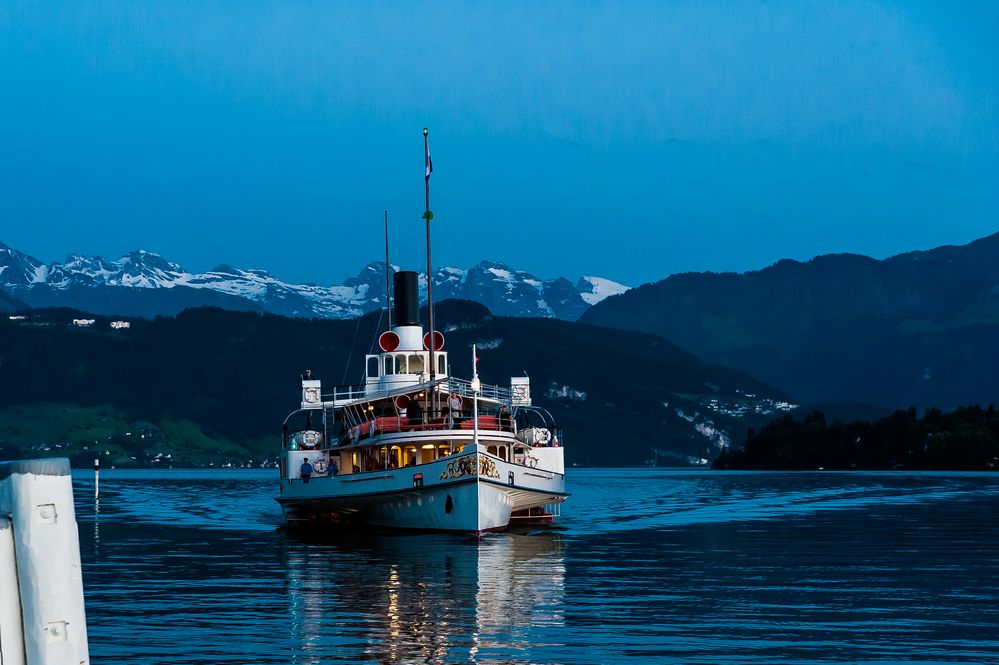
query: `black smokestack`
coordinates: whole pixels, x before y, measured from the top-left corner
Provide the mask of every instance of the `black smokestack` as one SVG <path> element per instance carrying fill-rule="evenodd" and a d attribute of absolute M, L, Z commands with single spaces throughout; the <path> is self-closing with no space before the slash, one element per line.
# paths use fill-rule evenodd
<path fill-rule="evenodd" d="M 395 319 L 394 324 L 400 326 L 419 325 L 418 276 L 418 272 L 408 271 L 399 271 L 394 274 L 394 305 Z"/>

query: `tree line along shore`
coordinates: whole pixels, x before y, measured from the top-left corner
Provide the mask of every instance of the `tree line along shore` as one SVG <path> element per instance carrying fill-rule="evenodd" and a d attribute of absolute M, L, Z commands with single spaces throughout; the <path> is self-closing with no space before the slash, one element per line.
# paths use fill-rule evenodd
<path fill-rule="evenodd" d="M 878 421 L 828 422 L 822 412 L 816 411 L 799 420 L 790 415 L 775 420 L 758 431 L 750 430 L 742 449 L 723 450 L 713 464 L 714 469 L 769 470 L 807 470 L 890 469 L 926 470 L 994 470 L 999 468 L 999 414 L 994 405 L 984 406 L 962 406 L 946 413 L 930 407 L 920 417 L 915 408 L 900 410 Z"/>

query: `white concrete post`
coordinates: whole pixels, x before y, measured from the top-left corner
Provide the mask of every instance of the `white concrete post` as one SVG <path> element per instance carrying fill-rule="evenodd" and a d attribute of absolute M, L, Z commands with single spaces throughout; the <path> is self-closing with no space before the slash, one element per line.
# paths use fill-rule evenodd
<path fill-rule="evenodd" d="M 0 516 L 9 516 L 16 569 L 17 587 L 20 597 L 25 665 L 88 665 L 89 659 L 78 534 L 73 500 L 69 461 L 65 458 L 0 463 Z M 7 584 L 2 587 L 6 605 Z M 5 649 L 3 665 L 8 665 Z"/>
<path fill-rule="evenodd" d="M 19 588 L 17 574 L 12 525 L 7 515 L 3 514 L 0 518 L 0 665 L 25 665 L 25 657 Z"/>

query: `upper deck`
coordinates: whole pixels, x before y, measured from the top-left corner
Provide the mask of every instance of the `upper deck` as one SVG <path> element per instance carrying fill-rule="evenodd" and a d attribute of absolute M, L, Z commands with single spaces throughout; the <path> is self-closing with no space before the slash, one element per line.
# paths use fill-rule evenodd
<path fill-rule="evenodd" d="M 431 381 L 422 382 L 418 379 L 406 384 L 385 388 L 374 388 L 369 384 L 341 385 L 323 389 L 320 380 L 302 381 L 302 409 L 342 408 L 363 403 L 386 399 L 415 392 L 436 392 L 441 395 L 456 394 L 463 399 L 472 400 L 475 396 L 471 381 L 452 377 L 444 377 Z M 484 402 L 494 404 L 503 403 L 513 405 L 525 404 L 521 391 L 521 399 L 516 399 L 514 389 L 490 384 L 480 384 L 478 398 Z M 525 405 L 529 405 L 529 392 L 528 394 Z"/>
<path fill-rule="evenodd" d="M 372 390 L 371 386 L 336 386 L 324 390 L 319 380 L 302 381 L 302 407 L 285 420 L 284 443 L 285 450 L 339 455 L 359 451 L 348 468 L 358 467 L 364 469 L 424 462 L 450 453 L 469 443 L 481 442 L 504 459 L 514 459 L 517 448 L 558 447 L 560 433 L 547 410 L 531 405 L 528 377 L 516 377 L 510 388 L 448 377 L 438 379 L 385 390 Z"/>

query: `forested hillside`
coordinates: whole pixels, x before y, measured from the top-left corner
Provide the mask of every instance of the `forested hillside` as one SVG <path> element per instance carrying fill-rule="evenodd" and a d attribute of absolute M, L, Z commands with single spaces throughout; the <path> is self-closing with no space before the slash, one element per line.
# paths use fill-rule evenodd
<path fill-rule="evenodd" d="M 762 270 L 738 274 L 695 273 L 675 275 L 657 283 L 645 285 L 599 303 L 582 315 L 581 322 L 659 334 L 704 359 L 738 368 L 807 402 L 865 402 L 893 409 L 911 406 L 951 408 L 961 404 L 999 402 L 999 233 L 963 246 L 949 246 L 877 260 L 858 255 L 827 255 L 805 262 L 786 260 Z"/>
<path fill-rule="evenodd" d="M 774 421 L 757 433 L 751 431 L 743 448 L 724 452 L 714 463 L 714 468 L 807 470 L 824 469 L 936 469 L 993 470 L 999 467 L 999 412 L 991 405 L 985 408 L 979 406 L 963 407 L 947 413 L 929 408 L 921 418 L 915 409 L 899 410 L 887 417 L 871 422 L 829 422 L 821 412 L 815 412 L 798 421 L 789 415 Z"/>
<path fill-rule="evenodd" d="M 165 439 L 188 452 L 206 447 L 225 457 L 232 445 L 246 452 L 276 448 L 281 422 L 300 400 L 298 376 L 308 366 L 328 385 L 359 382 L 364 359 L 383 323 L 379 313 L 348 321 L 302 319 L 202 308 L 148 321 L 136 318 L 126 330 L 111 330 L 108 317 L 97 317 L 90 328 L 75 327 L 70 321 L 83 315 L 65 310 L 34 311 L 26 321 L 0 320 L 0 412 L 19 406 L 22 413 L 4 430 L 0 416 L 0 447 L 24 452 L 52 443 L 101 445 L 111 434 L 89 435 L 62 428 L 64 442 L 39 441 L 23 424 L 26 406 L 47 404 L 38 417 L 49 418 L 54 404 L 103 410 L 126 423 L 141 422 L 154 442 L 150 445 L 130 443 L 127 458 L 140 465 L 161 451 Z M 464 377 L 470 373 L 470 344 L 479 343 L 483 381 L 505 385 L 513 375 L 530 374 L 535 400 L 550 409 L 565 427 L 568 462 L 580 464 L 686 463 L 713 459 L 721 446 L 742 438 L 748 426 L 759 425 L 789 406 L 784 395 L 744 374 L 703 362 L 659 337 L 553 320 L 494 317 L 481 306 L 461 300 L 441 303 L 436 317 L 446 336 L 454 373 Z M 190 425 L 196 426 L 200 443 L 191 445 Z M 88 433 L 110 424 L 97 418 Z"/>

